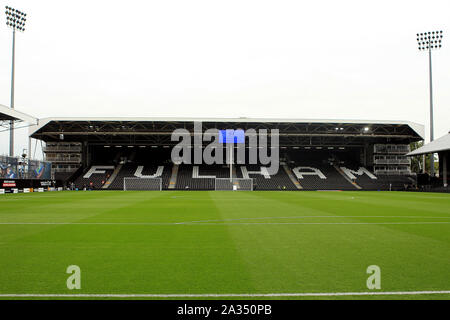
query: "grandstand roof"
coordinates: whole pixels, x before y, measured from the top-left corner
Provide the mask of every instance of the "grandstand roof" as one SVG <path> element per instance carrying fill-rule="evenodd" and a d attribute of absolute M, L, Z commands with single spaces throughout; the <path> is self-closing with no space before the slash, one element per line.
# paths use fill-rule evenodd
<path fill-rule="evenodd" d="M 16 110 L 0 104 L 0 121 L 8 121 L 12 120 L 17 121 L 23 121 L 33 125 L 37 125 L 37 118 L 31 116 Z"/>
<path fill-rule="evenodd" d="M 448 133 L 448 134 L 425 145 L 409 153 L 407 156 L 413 156 L 432 153 L 436 153 L 450 150 L 450 133 Z"/>
<path fill-rule="evenodd" d="M 301 119 L 237 118 L 186 118 L 164 117 L 141 117 L 136 118 L 124 117 L 63 117 L 61 118 L 48 118 L 40 119 L 37 125 L 30 127 L 29 132 L 31 137 L 46 141 L 59 141 L 63 135 L 64 142 L 81 142 L 85 141 L 91 144 L 126 144 L 130 145 L 145 144 L 160 145 L 174 144 L 169 137 L 175 129 L 184 128 L 193 132 L 194 122 L 201 122 L 203 131 L 211 128 L 224 129 L 280 129 L 280 145 L 344 145 L 370 143 L 382 143 L 392 139 L 399 143 L 407 143 L 424 139 L 424 127 L 420 124 L 404 121 L 360 120 L 318 119 Z"/>

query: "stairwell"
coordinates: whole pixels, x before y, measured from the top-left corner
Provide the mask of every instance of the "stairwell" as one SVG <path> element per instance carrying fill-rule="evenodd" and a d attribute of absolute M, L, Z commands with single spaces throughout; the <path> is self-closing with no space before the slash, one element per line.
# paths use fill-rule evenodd
<path fill-rule="evenodd" d="M 286 173 L 290 179 L 291 181 L 297 189 L 303 189 L 299 182 L 294 175 L 292 171 L 289 167 L 288 165 L 284 165 L 283 167 Z"/>
<path fill-rule="evenodd" d="M 168 189 L 175 189 L 176 185 L 178 172 L 179 168 L 179 166 L 178 164 L 174 164 L 172 168 L 172 170 L 171 177 L 170 177 Z"/>
<path fill-rule="evenodd" d="M 128 161 L 131 162 L 133 162 L 135 159 L 136 155 L 136 151 L 133 151 L 129 157 L 128 156 Z"/>
<path fill-rule="evenodd" d="M 342 170 L 339 166 L 335 165 L 334 166 L 334 167 L 344 178 L 345 179 L 357 189 L 361 189 L 363 188 L 356 183 L 356 182 L 351 180 Z"/>
<path fill-rule="evenodd" d="M 232 169 L 232 178 L 235 179 L 237 178 L 236 167 L 237 166 L 233 166 Z"/>
<path fill-rule="evenodd" d="M 120 171 L 123 165 L 121 164 L 119 164 L 115 169 L 114 171 L 109 178 L 102 187 L 102 189 L 108 189 L 111 184 L 115 179 Z"/>
<path fill-rule="evenodd" d="M 238 180 L 237 179 L 236 166 L 233 166 L 232 169 L 232 175 L 233 185 L 235 185 L 238 189 L 240 188 L 240 184 Z"/>

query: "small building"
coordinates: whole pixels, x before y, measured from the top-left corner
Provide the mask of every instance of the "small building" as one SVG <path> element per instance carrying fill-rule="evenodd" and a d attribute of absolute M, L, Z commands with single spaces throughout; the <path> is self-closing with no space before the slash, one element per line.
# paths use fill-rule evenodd
<path fill-rule="evenodd" d="M 442 177 L 443 186 L 448 188 L 448 182 L 450 177 L 448 169 L 450 165 L 450 131 L 448 134 L 425 145 L 407 154 L 407 156 L 416 156 L 426 154 L 434 153 L 438 153 L 439 157 L 439 177 Z"/>

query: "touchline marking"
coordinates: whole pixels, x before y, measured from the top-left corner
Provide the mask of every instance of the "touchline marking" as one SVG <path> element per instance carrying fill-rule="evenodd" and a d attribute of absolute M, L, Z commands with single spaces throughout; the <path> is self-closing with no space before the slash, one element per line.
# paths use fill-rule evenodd
<path fill-rule="evenodd" d="M 171 226 L 179 225 L 186 226 L 215 225 L 415 225 L 438 224 L 450 224 L 450 222 L 436 221 L 425 221 L 423 222 L 222 222 L 224 223 L 216 222 L 192 222 L 170 223 L 123 223 L 117 222 L 105 223 L 101 222 L 97 223 L 93 222 L 92 223 L 62 222 L 0 222 L 0 225 L 121 225 L 140 226 L 138 225 L 147 226 L 156 226 L 160 225 Z"/>
<path fill-rule="evenodd" d="M 372 292 L 342 292 L 320 293 L 238 293 L 222 294 L 218 293 L 206 294 L 0 294 L 1 298 L 62 298 L 66 297 L 71 298 L 197 298 L 220 297 L 322 297 L 345 296 L 371 296 L 394 295 L 425 295 L 450 294 L 450 290 L 442 290 L 440 291 L 390 291 L 384 292 L 380 291 Z"/>
<path fill-rule="evenodd" d="M 286 223 L 280 222 L 258 222 L 250 223 L 242 222 L 230 223 L 226 222 L 222 223 L 207 223 L 209 222 L 201 223 L 177 223 L 180 225 L 197 225 L 195 226 L 202 225 L 409 225 L 432 224 L 450 224 L 450 222 L 444 222 L 440 221 L 436 222 L 432 222 L 426 221 L 428 222 L 329 222 L 331 223 L 323 222 L 284 222 Z"/>
<path fill-rule="evenodd" d="M 144 223 L 146 222 L 129 223 L 123 222 L 125 223 L 117 222 L 0 222 L 0 225 L 174 225 L 177 223 Z"/>
<path fill-rule="evenodd" d="M 205 220 L 199 220 L 184 222 L 180 222 L 177 224 L 190 223 L 215 222 L 219 222 L 247 220 L 253 220 L 276 219 L 293 219 L 316 218 L 395 218 L 418 219 L 450 219 L 450 216 L 433 217 L 419 216 L 284 216 L 280 217 L 252 217 L 229 219 Z"/>

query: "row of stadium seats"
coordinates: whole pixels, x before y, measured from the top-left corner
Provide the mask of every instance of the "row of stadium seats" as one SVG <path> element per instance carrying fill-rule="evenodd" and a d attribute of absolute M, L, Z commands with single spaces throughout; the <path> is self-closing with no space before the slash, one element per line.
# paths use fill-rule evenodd
<path fill-rule="evenodd" d="M 135 164 L 128 163 L 123 165 L 118 174 L 114 180 L 107 189 L 116 190 L 124 190 L 124 178 L 131 178 L 139 176 L 146 177 L 155 177 L 162 178 L 162 186 L 163 190 L 168 188 L 171 172 L 171 166 L 163 165 L 160 166 L 156 165 L 145 165 L 139 166 Z"/>
<path fill-rule="evenodd" d="M 360 166 L 353 162 L 346 162 L 342 168 L 350 169 L 350 174 L 354 177 L 351 177 L 354 182 L 364 190 L 405 190 L 410 186 L 416 184 L 416 182 L 414 178 L 410 176 L 394 175 L 378 175 L 376 176 L 365 168 Z"/>
<path fill-rule="evenodd" d="M 92 166 L 86 170 L 79 176 L 75 179 L 74 184 L 76 188 L 81 189 L 100 189 L 106 182 L 114 171 L 114 166 Z"/>
<path fill-rule="evenodd" d="M 220 178 L 225 178 L 229 177 L 229 171 L 226 167 L 219 165 L 200 165 L 196 166 L 192 165 L 180 165 L 177 178 L 177 182 L 175 188 L 178 190 L 215 190 L 215 177 Z"/>
<path fill-rule="evenodd" d="M 222 165 L 201 165 L 197 166 L 187 165 L 180 165 L 176 186 L 176 189 L 181 190 L 215 190 L 215 178 L 230 178 L 230 171 L 229 167 Z M 263 175 L 260 174 L 261 170 L 261 166 L 255 165 L 247 165 L 245 166 L 237 165 L 234 169 L 232 174 L 234 178 L 249 178 L 253 179 L 253 186 L 254 190 L 295 190 L 297 189 L 282 168 L 277 172 L 278 173 L 267 178 Z"/>
<path fill-rule="evenodd" d="M 236 173 L 238 178 L 252 178 L 254 185 L 254 190 L 295 190 L 297 189 L 287 174 L 281 166 L 278 171 L 275 175 L 270 175 L 270 178 L 261 173 L 262 167 L 259 165 L 247 165 L 243 166 L 239 166 Z M 260 173 L 253 173 L 258 172 Z"/>
<path fill-rule="evenodd" d="M 334 166 L 328 164 L 314 163 L 297 163 L 296 166 L 292 169 L 303 189 L 308 190 L 356 190 L 355 186 L 347 180 L 344 177 Z"/>
<path fill-rule="evenodd" d="M 406 176 L 392 176 L 384 175 L 376 176 L 368 170 L 351 161 L 344 161 L 336 162 L 331 160 L 315 159 L 298 159 L 289 161 L 289 169 L 303 190 L 404 190 L 414 183 L 414 178 Z M 83 172 L 75 181 L 75 187 L 99 189 L 111 178 L 110 184 L 104 188 L 115 190 L 124 190 L 124 178 L 131 177 L 138 178 L 155 177 L 162 178 L 162 189 L 169 189 L 173 164 L 139 164 L 130 162 L 116 166 L 93 166 Z M 215 178 L 230 178 L 230 169 L 225 165 L 189 165 L 183 164 L 178 167 L 177 179 L 173 189 L 180 190 L 215 190 Z M 253 190 L 294 190 L 298 189 L 282 165 L 275 175 L 269 175 L 264 166 L 258 165 L 235 165 L 232 173 L 234 178 L 253 178 Z M 115 169 L 117 175 L 111 177 Z"/>

